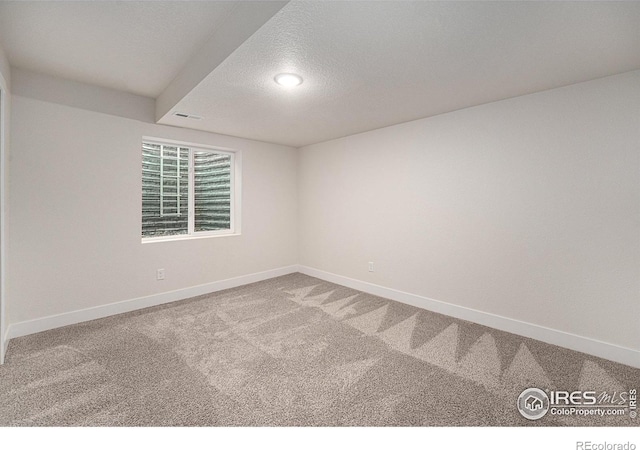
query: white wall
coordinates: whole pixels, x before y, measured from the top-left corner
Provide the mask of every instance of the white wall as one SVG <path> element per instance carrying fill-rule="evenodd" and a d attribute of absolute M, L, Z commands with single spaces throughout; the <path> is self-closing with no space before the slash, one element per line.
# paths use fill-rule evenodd
<path fill-rule="evenodd" d="M 4 363 L 4 358 L 8 341 L 6 334 L 7 325 L 5 309 L 6 298 L 5 287 L 6 262 L 5 258 L 6 252 L 6 215 L 8 211 L 6 203 L 9 155 L 10 131 L 10 107 L 11 101 L 10 88 L 10 67 L 1 45 L 0 46 L 0 87 L 4 97 L 0 105 L 3 109 L 0 114 L 2 117 L 2 123 L 0 123 L 2 137 L 0 143 L 0 171 L 2 172 L 0 178 L 0 364 Z"/>
<path fill-rule="evenodd" d="M 202 132 L 152 124 L 13 94 L 12 117 L 12 146 L 8 283 L 8 319 L 11 324 L 184 288 L 291 265 L 297 263 L 297 228 L 296 149 Z M 141 136 L 150 136 L 227 147 L 242 151 L 242 235 L 157 243 L 141 244 Z M 24 94 L 42 92 L 43 86 L 25 87 L 17 74 L 14 80 Z M 155 281 L 157 268 L 166 268 L 166 281 Z"/>
<path fill-rule="evenodd" d="M 12 84 L 12 93 L 16 95 L 39 99 L 47 102 L 63 104 L 77 108 L 92 111 L 148 122 L 154 122 L 155 108 L 155 103 L 154 99 L 111 89 L 54 77 L 17 68 L 11 68 Z"/>
<path fill-rule="evenodd" d="M 4 80 L 8 86 L 10 83 L 10 66 L 1 44 L 0 45 L 0 75 Z"/>
<path fill-rule="evenodd" d="M 302 265 L 362 281 L 640 351 L 640 70 L 620 75 L 475 107 L 302 148 L 299 157 L 299 260 Z M 375 273 L 367 272 L 367 261 L 375 261 Z"/>

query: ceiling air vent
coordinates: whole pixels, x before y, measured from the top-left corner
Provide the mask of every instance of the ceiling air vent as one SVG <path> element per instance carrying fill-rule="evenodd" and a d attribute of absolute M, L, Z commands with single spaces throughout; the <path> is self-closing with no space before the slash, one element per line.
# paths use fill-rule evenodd
<path fill-rule="evenodd" d="M 197 120 L 201 120 L 203 118 L 200 116 L 189 114 L 182 113 L 178 112 L 175 112 L 174 115 L 175 116 L 183 118 L 193 119 Z"/>

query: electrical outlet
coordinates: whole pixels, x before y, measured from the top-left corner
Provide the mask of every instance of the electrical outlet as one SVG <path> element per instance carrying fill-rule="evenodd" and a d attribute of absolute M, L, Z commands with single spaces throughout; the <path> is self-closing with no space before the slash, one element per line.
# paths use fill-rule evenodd
<path fill-rule="evenodd" d="M 369 262 L 368 265 L 368 271 L 370 272 L 374 272 L 374 262 Z"/>
<path fill-rule="evenodd" d="M 164 280 L 165 278 L 165 269 L 157 269 L 157 280 Z"/>

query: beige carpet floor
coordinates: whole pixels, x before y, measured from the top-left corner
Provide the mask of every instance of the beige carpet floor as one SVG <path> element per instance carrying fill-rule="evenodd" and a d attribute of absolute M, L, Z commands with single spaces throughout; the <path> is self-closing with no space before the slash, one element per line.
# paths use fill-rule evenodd
<path fill-rule="evenodd" d="M 515 408 L 518 395 L 525 388 L 623 392 L 640 385 L 640 370 L 383 299 L 300 274 L 294 274 L 205 296 L 14 339 L 10 343 L 6 364 L 0 367 L 0 426 L 452 426 L 456 425 L 525 426 L 640 425 L 639 419 L 624 417 L 560 417 L 548 415 L 536 422 L 522 418 Z"/>

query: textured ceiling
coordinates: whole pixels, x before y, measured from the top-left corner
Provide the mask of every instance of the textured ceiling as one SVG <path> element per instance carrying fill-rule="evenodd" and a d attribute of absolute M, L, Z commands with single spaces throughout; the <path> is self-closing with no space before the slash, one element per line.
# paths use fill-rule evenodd
<path fill-rule="evenodd" d="M 383 2 L 376 1 L 324 2 L 114 1 L 77 1 L 67 2 L 0 1 L 0 42 L 13 66 L 77 81 L 157 98 L 156 113 L 160 123 L 215 132 L 297 147 L 454 110 L 640 68 L 640 2 L 457 2 L 453 1 Z M 272 77 L 281 72 L 297 72 L 306 79 L 300 87 L 288 91 L 275 84 Z M 174 111 L 201 116 L 202 120 L 175 118 Z"/>
<path fill-rule="evenodd" d="M 203 116 L 204 120 L 196 121 L 166 115 L 160 122 L 296 146 L 300 146 L 497 100 L 640 68 L 640 2 L 290 2 L 179 102 L 172 110 Z M 298 73 L 306 79 L 300 87 L 287 91 L 273 83 L 274 74 L 291 71 Z"/>
<path fill-rule="evenodd" d="M 0 41 L 12 66 L 151 97 L 158 96 L 184 65 L 192 53 L 208 38 L 236 6 L 234 2 L 134 1 L 0 1 Z"/>

